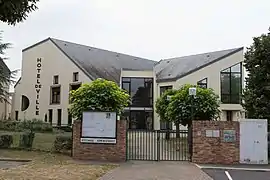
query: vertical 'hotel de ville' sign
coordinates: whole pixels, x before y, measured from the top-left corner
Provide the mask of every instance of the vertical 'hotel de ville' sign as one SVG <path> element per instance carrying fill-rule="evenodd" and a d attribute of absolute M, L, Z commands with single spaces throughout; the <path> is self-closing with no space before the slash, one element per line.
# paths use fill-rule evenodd
<path fill-rule="evenodd" d="M 36 64 L 37 69 L 36 82 L 35 86 L 36 94 L 36 103 L 35 101 L 36 107 L 36 115 L 39 115 L 39 105 L 40 91 L 42 86 L 40 81 L 41 75 L 41 68 L 42 64 L 40 63 L 42 63 L 41 58 L 37 58 L 37 66 Z"/>

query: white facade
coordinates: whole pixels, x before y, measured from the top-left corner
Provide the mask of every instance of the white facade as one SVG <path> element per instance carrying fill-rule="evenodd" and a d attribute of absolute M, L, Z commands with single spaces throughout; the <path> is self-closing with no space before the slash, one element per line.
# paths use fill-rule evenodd
<path fill-rule="evenodd" d="M 58 114 L 56 110 L 61 109 L 62 113 L 61 118 L 61 124 L 67 124 L 68 122 L 69 93 L 70 86 L 73 82 L 73 73 L 78 71 L 79 75 L 79 82 L 85 83 L 86 82 L 91 82 L 90 78 L 83 73 L 68 57 L 64 54 L 50 41 L 46 41 L 27 50 L 23 51 L 22 60 L 22 68 L 21 79 L 18 83 L 15 88 L 13 109 L 15 118 L 17 110 L 18 114 L 18 119 L 24 120 L 24 119 L 28 120 L 34 118 L 44 120 L 46 114 L 48 115 L 48 110 L 52 109 L 53 113 L 52 118 L 52 122 L 53 124 L 57 123 Z M 51 86 L 55 86 L 53 84 L 53 78 L 55 75 L 59 75 L 59 83 L 61 91 L 60 98 L 60 104 L 51 104 L 50 99 Z M 21 110 L 22 99 L 22 95 L 28 97 L 30 102 L 29 108 L 23 112 Z M 34 87 L 39 84 L 40 81 L 41 88 Z M 39 97 L 36 96 L 38 95 L 37 91 L 40 88 Z M 42 63 L 41 64 L 41 68 L 38 67 L 38 63 Z M 36 111 L 40 111 L 37 116 Z M 39 57 L 42 60 L 39 62 Z"/>
<path fill-rule="evenodd" d="M 88 75 L 93 72 L 89 71 L 86 73 L 79 65 L 74 63 L 69 56 L 62 51 L 51 40 L 47 40 L 23 50 L 22 61 L 22 69 L 21 78 L 15 86 L 15 92 L 13 98 L 13 105 L 12 110 L 13 118 L 24 120 L 34 119 L 33 118 L 44 120 L 46 115 L 49 122 L 49 110 L 52 111 L 52 123 L 55 124 L 61 120 L 61 125 L 68 125 L 68 120 L 69 96 L 70 86 L 73 82 L 73 73 L 78 73 L 79 75 L 78 83 L 87 83 L 91 82 L 93 78 Z M 155 112 L 155 102 L 160 95 L 160 87 L 171 85 L 175 90 L 184 84 L 197 84 L 197 82 L 205 78 L 208 78 L 207 87 L 214 89 L 215 93 L 220 96 L 220 72 L 227 68 L 243 61 L 243 50 L 241 50 L 195 71 L 173 81 L 157 82 L 157 76 L 155 70 L 130 70 L 127 68 L 121 68 L 118 82 L 121 88 L 122 82 L 122 77 L 153 78 L 153 106 L 146 109 L 153 112 L 153 129 L 159 129 L 160 127 L 159 117 Z M 220 109 L 222 111 L 221 120 L 226 120 L 226 111 L 229 110 L 233 112 L 233 120 L 238 120 L 244 116 L 240 112 L 244 111 L 240 104 L 221 104 Z M 52 104 L 51 99 L 51 87 L 60 87 L 60 103 L 56 104 Z M 22 111 L 22 96 L 26 96 L 29 100 L 29 107 L 24 111 Z M 59 83 L 55 85 L 53 84 L 54 76 L 58 76 Z M 88 50 L 96 53 L 95 50 L 90 49 Z M 59 117 L 59 109 L 61 112 L 61 117 Z M 101 60 L 108 57 L 102 56 Z M 116 57 L 120 56 L 116 52 Z"/>

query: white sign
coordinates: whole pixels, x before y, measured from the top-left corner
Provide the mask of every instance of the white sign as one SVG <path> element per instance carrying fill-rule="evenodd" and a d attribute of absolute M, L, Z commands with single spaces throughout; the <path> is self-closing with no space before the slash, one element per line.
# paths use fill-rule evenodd
<path fill-rule="evenodd" d="M 83 112 L 82 129 L 82 137 L 97 138 L 102 138 L 100 139 L 107 138 L 116 138 L 116 121 L 117 117 L 116 116 L 116 112 Z"/>
<path fill-rule="evenodd" d="M 170 101 L 172 96 L 168 95 L 167 96 L 167 100 Z"/>
<path fill-rule="evenodd" d="M 213 137 L 220 137 L 220 131 L 218 130 L 213 130 Z"/>
<path fill-rule="evenodd" d="M 206 137 L 213 137 L 213 130 L 206 130 Z"/>
<path fill-rule="evenodd" d="M 196 88 L 192 87 L 194 88 L 189 88 L 189 95 L 194 95 L 195 97 L 196 93 Z"/>
<path fill-rule="evenodd" d="M 95 138 L 81 138 L 81 142 L 84 143 L 94 143 L 109 144 L 116 144 L 116 139 L 109 139 Z"/>

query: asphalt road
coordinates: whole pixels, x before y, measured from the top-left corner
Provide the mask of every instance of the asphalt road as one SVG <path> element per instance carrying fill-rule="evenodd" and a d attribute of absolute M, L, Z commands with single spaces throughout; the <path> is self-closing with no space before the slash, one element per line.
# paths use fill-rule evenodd
<path fill-rule="evenodd" d="M 233 180 L 270 180 L 270 172 L 259 171 L 255 171 L 237 170 L 232 170 L 214 169 L 202 169 L 202 170 L 215 180 L 230 180 L 225 173 L 225 171 L 227 171 Z"/>

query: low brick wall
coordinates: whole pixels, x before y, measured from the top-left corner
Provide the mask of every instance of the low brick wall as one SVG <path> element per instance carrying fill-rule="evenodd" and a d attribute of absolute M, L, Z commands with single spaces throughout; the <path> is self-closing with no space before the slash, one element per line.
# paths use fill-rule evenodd
<path fill-rule="evenodd" d="M 77 120 L 78 121 L 74 121 L 73 128 L 73 150 L 72 154 L 74 159 L 81 160 L 87 160 L 102 161 L 117 162 L 126 161 L 126 121 L 122 120 L 121 121 L 117 121 L 117 143 L 115 144 L 90 144 L 82 143 L 80 142 L 81 130 L 81 121 Z"/>
<path fill-rule="evenodd" d="M 209 164 L 238 164 L 239 162 L 240 151 L 239 150 L 240 143 L 239 134 L 239 122 L 217 121 L 193 121 L 193 150 L 192 161 L 196 163 Z M 235 130 L 235 134 L 236 142 L 225 142 L 224 136 L 224 132 L 229 132 L 225 130 Z M 210 137 L 212 130 L 218 130 L 220 131 L 215 131 L 214 136 Z M 219 137 L 217 137 L 217 132 L 219 132 Z"/>

